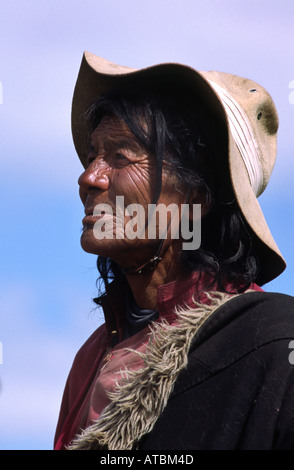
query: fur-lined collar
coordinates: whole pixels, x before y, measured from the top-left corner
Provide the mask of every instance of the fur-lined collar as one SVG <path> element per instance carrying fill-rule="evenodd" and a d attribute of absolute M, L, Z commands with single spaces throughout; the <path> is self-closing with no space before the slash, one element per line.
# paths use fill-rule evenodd
<path fill-rule="evenodd" d="M 144 354 L 138 353 L 143 360 L 145 365 L 142 369 L 135 371 L 126 371 L 123 381 L 117 385 L 116 391 L 111 394 L 111 402 L 104 410 L 99 419 L 77 436 L 67 449 L 74 450 L 127 450 L 134 449 L 141 438 L 152 430 L 157 420 L 166 406 L 180 372 L 186 367 L 191 343 L 196 333 L 210 315 L 233 296 L 220 293 L 209 294 L 210 305 L 196 303 L 193 308 L 182 308 L 177 311 L 178 321 L 176 325 L 170 325 L 164 321 L 153 324 L 146 352 Z"/>

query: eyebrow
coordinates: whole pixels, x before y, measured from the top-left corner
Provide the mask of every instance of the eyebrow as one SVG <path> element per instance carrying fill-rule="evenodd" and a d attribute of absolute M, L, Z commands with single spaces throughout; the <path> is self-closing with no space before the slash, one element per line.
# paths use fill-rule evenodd
<path fill-rule="evenodd" d="M 112 150 L 114 147 L 119 148 L 129 149 L 133 151 L 137 151 L 140 149 L 140 145 L 134 138 L 126 137 L 127 136 L 120 137 L 116 137 L 108 136 L 104 141 L 104 148 L 107 150 Z M 96 150 L 92 142 L 90 144 L 90 149 L 89 147 L 90 152 L 96 152 Z"/>
<path fill-rule="evenodd" d="M 126 137 L 126 136 L 121 137 L 117 136 L 119 137 L 109 137 L 105 139 L 104 146 L 106 149 L 109 148 L 118 147 L 125 148 L 133 150 L 138 150 L 140 147 L 139 143 L 135 140 L 135 138 Z"/>

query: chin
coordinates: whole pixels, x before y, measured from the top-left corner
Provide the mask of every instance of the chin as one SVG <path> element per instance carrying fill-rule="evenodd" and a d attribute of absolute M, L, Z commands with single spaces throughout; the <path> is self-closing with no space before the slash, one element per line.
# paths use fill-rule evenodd
<path fill-rule="evenodd" d="M 90 253 L 97 255 L 104 255 L 101 253 L 102 247 L 102 240 L 98 241 L 93 235 L 93 232 L 90 230 L 84 230 L 81 236 L 80 242 L 82 248 L 85 252 Z"/>
<path fill-rule="evenodd" d="M 136 239 L 138 240 L 118 239 L 115 238 L 107 239 L 108 238 L 98 239 L 94 236 L 93 229 L 84 228 L 80 242 L 83 250 L 88 253 L 109 258 L 115 261 L 122 266 L 128 266 L 130 263 L 136 267 L 144 263 L 154 255 L 158 248 L 158 240 L 144 240 Z"/>
<path fill-rule="evenodd" d="M 117 240 L 109 239 L 103 239 L 99 240 L 93 236 L 93 230 L 84 230 L 81 236 L 80 242 L 82 248 L 85 252 L 106 257 L 113 258 L 113 257 L 117 251 L 121 253 L 123 249 L 122 246 L 118 246 Z"/>

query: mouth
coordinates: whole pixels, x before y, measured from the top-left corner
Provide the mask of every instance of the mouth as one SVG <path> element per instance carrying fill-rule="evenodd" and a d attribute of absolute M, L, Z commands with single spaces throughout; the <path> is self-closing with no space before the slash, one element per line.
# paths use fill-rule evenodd
<path fill-rule="evenodd" d="M 82 223 L 84 227 L 92 227 L 99 219 L 103 217 L 103 215 L 94 215 L 90 213 L 90 214 L 85 216 L 82 220 Z"/>
<path fill-rule="evenodd" d="M 94 208 L 92 207 L 88 207 L 86 206 L 84 210 L 85 216 L 92 216 L 93 214 Z"/>
<path fill-rule="evenodd" d="M 84 209 L 85 216 L 84 217 L 82 220 L 82 224 L 84 228 L 92 228 L 95 223 L 101 216 L 97 215 L 94 215 L 94 206 L 88 206 L 86 205 Z"/>

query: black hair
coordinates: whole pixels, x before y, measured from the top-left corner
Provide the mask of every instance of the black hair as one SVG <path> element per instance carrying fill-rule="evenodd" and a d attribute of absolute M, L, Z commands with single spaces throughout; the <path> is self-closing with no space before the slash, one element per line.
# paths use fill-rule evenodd
<path fill-rule="evenodd" d="M 254 249 L 253 239 L 254 235 L 245 221 L 234 197 L 229 177 L 226 139 L 224 130 L 201 103 L 192 106 L 183 94 L 173 95 L 166 90 L 143 92 L 135 89 L 131 91 L 117 90 L 103 96 L 89 108 L 87 115 L 90 131 L 94 131 L 104 115 L 114 115 L 125 122 L 138 141 L 156 158 L 157 172 L 154 188 L 153 201 L 157 202 L 161 189 L 162 165 L 165 158 L 169 163 L 170 171 L 176 174 L 181 187 L 185 187 L 187 192 L 196 189 L 210 209 L 201 221 L 201 247 L 196 250 L 183 250 L 181 260 L 183 267 L 188 271 L 196 271 L 207 274 L 220 290 L 225 290 L 225 285 L 230 284 L 234 292 L 244 291 L 257 279 L 259 270 L 259 261 Z M 100 303 L 103 296 L 103 290 L 113 278 L 126 283 L 126 279 L 117 263 L 108 258 L 98 256 L 97 265 L 100 276 L 97 281 L 99 293 L 96 303 Z"/>

